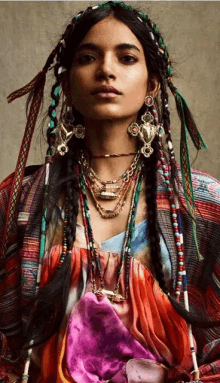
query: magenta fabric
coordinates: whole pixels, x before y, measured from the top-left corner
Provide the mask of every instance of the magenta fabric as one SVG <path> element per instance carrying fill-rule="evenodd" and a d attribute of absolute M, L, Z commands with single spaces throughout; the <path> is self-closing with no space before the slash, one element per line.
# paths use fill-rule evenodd
<path fill-rule="evenodd" d="M 92 293 L 88 291 L 79 301 L 71 312 L 68 326 L 67 345 L 67 363 L 69 371 L 73 379 L 78 383 L 96 383 L 103 382 L 110 379 L 119 372 L 128 361 L 133 358 L 143 358 L 153 360 L 157 358 L 153 355 L 136 340 L 132 336 L 116 314 L 109 300 L 105 297 L 98 298 Z"/>

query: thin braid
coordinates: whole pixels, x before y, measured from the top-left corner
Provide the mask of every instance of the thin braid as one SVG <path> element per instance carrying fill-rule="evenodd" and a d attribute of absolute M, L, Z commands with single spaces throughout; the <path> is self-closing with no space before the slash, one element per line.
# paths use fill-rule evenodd
<path fill-rule="evenodd" d="M 67 235 L 67 250 L 70 251 L 72 250 L 72 247 L 75 240 L 76 232 L 76 227 L 78 212 L 78 198 L 79 200 L 78 186 L 76 174 L 76 167 L 77 165 L 76 154 L 73 149 L 74 148 L 70 148 L 67 165 L 67 174 L 70 178 L 67 182 L 67 186 L 68 208 L 68 212 Z"/>
<path fill-rule="evenodd" d="M 152 262 L 156 276 L 160 286 L 164 293 L 168 293 L 162 265 L 160 244 L 160 240 L 158 220 L 157 215 L 157 199 L 156 201 L 157 193 L 157 171 L 158 151 L 156 141 L 152 145 L 154 149 L 152 156 L 145 161 L 146 177 L 146 196 L 148 219 L 148 235 Z"/>
<path fill-rule="evenodd" d="M 162 112 L 163 126 L 166 134 L 168 134 L 170 139 L 170 115 L 168 107 L 168 98 L 167 87 L 164 81 L 162 79 L 161 84 L 161 101 L 162 107 L 161 105 Z"/>

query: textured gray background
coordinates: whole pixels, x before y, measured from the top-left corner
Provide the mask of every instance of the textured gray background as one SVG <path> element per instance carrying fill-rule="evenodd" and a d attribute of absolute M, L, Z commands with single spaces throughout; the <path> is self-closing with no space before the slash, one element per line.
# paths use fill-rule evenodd
<path fill-rule="evenodd" d="M 187 101 L 205 141 L 208 145 L 209 149 L 208 153 L 202 150 L 192 166 L 207 172 L 220 179 L 219 139 L 220 113 L 219 109 L 220 101 L 220 30 L 219 26 L 220 14 L 220 2 L 203 1 L 199 2 L 178 2 L 168 1 L 164 2 L 128 1 L 127 3 L 149 14 L 161 31 L 176 69 L 174 83 L 178 88 Z M 96 1 L 51 2 L 29 1 L 21 2 L 14 1 L 10 2 L 0 2 L 0 35 L 1 39 L 0 60 L 1 69 L 0 88 L 0 106 L 1 114 L 0 135 L 1 139 L 0 162 L 0 180 L 14 170 L 25 125 L 25 98 L 18 99 L 11 104 L 7 104 L 6 97 L 9 93 L 29 82 L 43 66 L 50 51 L 57 42 L 68 21 L 80 10 L 84 9 L 89 5 L 96 5 Z M 28 164 L 42 163 L 44 159 L 45 148 L 39 118 L 32 143 Z M 177 158 L 179 158 L 179 140 L 180 126 L 172 102 L 170 102 L 173 113 L 172 122 L 172 129 Z M 49 106 L 49 85 L 46 90 L 45 107 Z M 191 152 L 191 160 L 195 158 L 196 152 L 190 144 Z M 47 83 L 51 85 L 51 79 Z"/>

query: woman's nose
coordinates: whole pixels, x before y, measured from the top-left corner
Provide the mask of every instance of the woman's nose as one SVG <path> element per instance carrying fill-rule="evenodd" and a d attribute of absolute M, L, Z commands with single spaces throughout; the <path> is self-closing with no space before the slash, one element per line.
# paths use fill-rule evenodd
<path fill-rule="evenodd" d="M 116 71 L 112 60 L 109 56 L 104 58 L 100 61 L 99 67 L 98 67 L 96 75 L 98 79 L 103 78 L 116 78 Z"/>

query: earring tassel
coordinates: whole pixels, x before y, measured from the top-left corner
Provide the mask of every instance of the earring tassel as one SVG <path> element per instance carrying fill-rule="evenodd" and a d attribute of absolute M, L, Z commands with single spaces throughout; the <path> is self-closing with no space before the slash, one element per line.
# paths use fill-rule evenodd
<path fill-rule="evenodd" d="M 206 150 L 208 150 L 208 148 L 206 144 L 205 144 L 201 135 L 197 128 L 190 111 L 186 101 L 182 95 L 181 97 L 181 95 L 177 89 L 175 91 L 175 98 L 182 113 L 181 114 L 181 118 L 183 115 L 183 120 L 185 127 L 190 135 L 191 138 L 194 145 L 197 150 L 199 150 L 202 148 Z"/>
<path fill-rule="evenodd" d="M 181 135 L 180 148 L 181 158 L 180 156 L 181 164 L 181 169 L 184 195 L 191 218 L 191 224 L 193 237 L 196 248 L 198 255 L 198 260 L 204 260 L 203 256 L 200 254 L 198 244 L 196 232 L 196 211 L 194 198 L 192 181 L 191 172 L 191 168 L 187 135 L 188 131 L 196 149 L 199 150 L 204 147 L 207 151 L 207 147 L 204 142 L 194 122 L 186 102 L 184 98 L 180 94 L 176 88 L 175 93 L 175 97 L 178 113 L 181 120 Z"/>

